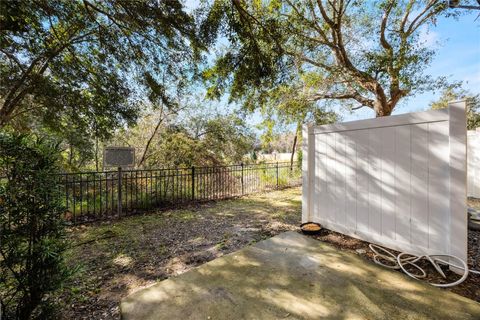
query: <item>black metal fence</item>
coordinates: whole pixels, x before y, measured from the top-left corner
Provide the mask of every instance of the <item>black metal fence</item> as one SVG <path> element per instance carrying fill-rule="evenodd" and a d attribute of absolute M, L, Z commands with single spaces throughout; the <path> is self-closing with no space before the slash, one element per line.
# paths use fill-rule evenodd
<path fill-rule="evenodd" d="M 125 170 L 98 172 L 65 173 L 61 175 L 62 182 L 65 194 L 65 204 L 68 209 L 66 218 L 74 223 L 91 220 L 106 219 L 110 217 L 117 217 L 155 208 L 164 208 L 191 202 L 197 202 L 230 198 L 253 193 L 277 189 L 301 184 L 301 172 L 295 162 L 292 167 L 289 163 L 268 163 L 266 164 L 244 164 L 225 166 L 157 169 L 149 170 Z"/>

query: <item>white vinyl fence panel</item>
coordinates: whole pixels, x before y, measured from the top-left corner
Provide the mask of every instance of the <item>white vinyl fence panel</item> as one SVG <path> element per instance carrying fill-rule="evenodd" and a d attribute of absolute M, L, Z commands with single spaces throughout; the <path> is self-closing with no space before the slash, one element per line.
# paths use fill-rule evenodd
<path fill-rule="evenodd" d="M 477 130 L 467 131 L 467 166 L 468 196 L 478 198 L 480 198 L 480 128 L 477 128 Z"/>
<path fill-rule="evenodd" d="M 465 106 L 464 102 L 451 103 L 448 109 L 415 113 L 322 126 L 305 126 L 303 136 L 303 197 L 302 222 L 315 221 L 329 229 L 394 249 L 417 254 L 449 253 L 466 260 L 467 248 L 466 194 L 466 147 Z"/>

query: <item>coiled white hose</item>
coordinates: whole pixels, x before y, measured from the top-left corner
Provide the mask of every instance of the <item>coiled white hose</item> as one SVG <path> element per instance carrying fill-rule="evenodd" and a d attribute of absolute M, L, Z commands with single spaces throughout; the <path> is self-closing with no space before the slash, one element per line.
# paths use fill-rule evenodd
<path fill-rule="evenodd" d="M 469 269 L 465 261 L 455 256 L 443 254 L 444 255 L 429 255 L 417 256 L 403 252 L 397 255 L 394 254 L 386 248 L 373 244 L 369 244 L 369 248 L 373 251 L 374 255 L 373 259 L 375 263 L 387 268 L 394 269 L 400 269 L 409 276 L 417 280 L 423 279 L 427 276 L 426 272 L 420 266 L 416 264 L 419 260 L 424 259 L 428 260 L 442 277 L 446 280 L 446 276 L 440 267 L 439 264 L 452 266 L 463 271 L 461 278 L 453 282 L 444 284 L 434 283 L 428 283 L 437 287 L 452 287 L 462 283 L 467 278 L 469 273 L 480 274 L 480 271 Z M 405 266 L 407 264 L 418 270 L 420 274 L 415 274 L 406 270 Z M 460 266 L 451 262 L 451 260 L 455 260 L 459 262 Z M 387 263 L 381 262 L 383 261 L 387 261 Z M 441 258 L 448 258 L 445 260 Z"/>

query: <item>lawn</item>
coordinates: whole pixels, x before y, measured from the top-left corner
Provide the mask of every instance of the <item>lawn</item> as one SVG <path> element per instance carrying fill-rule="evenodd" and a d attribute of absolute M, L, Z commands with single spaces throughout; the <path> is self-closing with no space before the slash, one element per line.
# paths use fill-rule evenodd
<path fill-rule="evenodd" d="M 78 268 L 77 274 L 65 287 L 59 299 L 63 306 L 62 316 L 67 319 L 118 318 L 119 314 L 118 304 L 121 298 L 139 289 L 171 276 L 179 274 L 222 255 L 288 230 L 294 230 L 301 220 L 301 188 L 292 188 L 279 191 L 254 195 L 237 199 L 213 202 L 175 210 L 163 211 L 125 218 L 121 220 L 74 227 L 68 232 L 72 248 L 68 253 L 69 264 Z"/>
<path fill-rule="evenodd" d="M 62 307 L 62 317 L 66 319 L 110 319 L 119 317 L 119 300 L 129 294 L 163 279 L 180 274 L 206 262 L 259 241 L 289 230 L 297 230 L 301 217 L 301 188 L 297 187 L 230 200 L 206 203 L 175 210 L 152 212 L 147 214 L 129 217 L 113 222 L 98 222 L 94 224 L 77 226 L 68 231 L 72 247 L 68 253 L 69 264 L 79 269 L 76 276 L 67 284 L 58 299 Z M 314 239 L 332 244 L 340 250 L 351 251 L 371 261 L 372 256 L 367 243 L 335 232 L 325 231 Z M 471 276 L 460 286 L 455 287 L 450 290 L 480 302 L 480 276 Z M 476 254 L 479 250 L 480 232 L 469 232 L 469 263 L 476 266 Z M 470 200 L 470 206 L 477 206 L 478 202 Z"/>

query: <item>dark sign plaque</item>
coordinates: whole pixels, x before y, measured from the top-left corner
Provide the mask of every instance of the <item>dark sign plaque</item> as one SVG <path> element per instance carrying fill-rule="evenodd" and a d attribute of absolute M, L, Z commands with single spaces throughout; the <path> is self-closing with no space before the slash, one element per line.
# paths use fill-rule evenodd
<path fill-rule="evenodd" d="M 133 167 L 135 164 L 135 148 L 131 147 L 105 147 L 104 152 L 104 167 Z"/>

